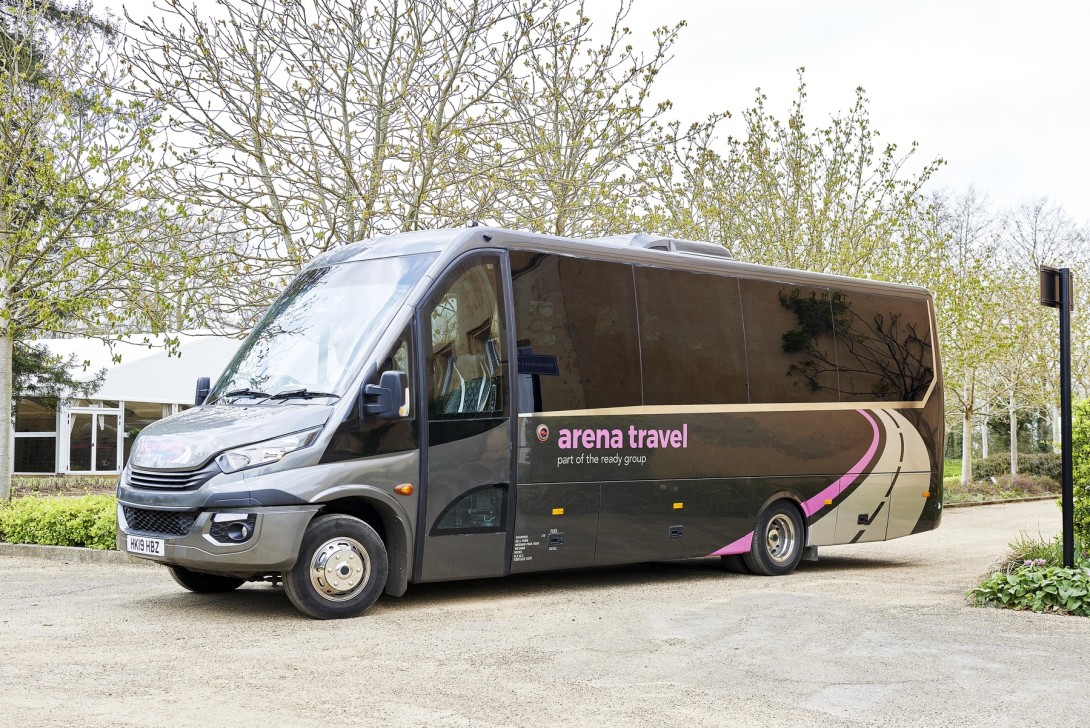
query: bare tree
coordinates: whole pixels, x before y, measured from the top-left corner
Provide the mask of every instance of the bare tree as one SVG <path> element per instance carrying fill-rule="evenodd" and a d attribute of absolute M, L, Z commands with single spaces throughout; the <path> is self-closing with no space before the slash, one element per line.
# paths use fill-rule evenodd
<path fill-rule="evenodd" d="M 208 212 L 220 229 L 233 224 L 240 268 L 290 273 L 318 252 L 381 232 L 460 223 L 491 201 L 472 199 L 496 161 L 497 133 L 506 111 L 496 90 L 541 37 L 540 31 L 567 3 L 542 0 L 376 0 L 248 0 L 218 5 L 218 15 L 209 15 L 178 0 L 165 0 L 162 18 L 136 22 L 140 37 L 134 59 L 144 92 L 169 108 L 175 193 Z"/>
<path fill-rule="evenodd" d="M 170 212 L 146 203 L 141 193 L 150 186 L 155 167 L 149 148 L 156 115 L 144 104 L 117 92 L 124 68 L 114 61 L 113 31 L 109 24 L 89 15 L 85 5 L 62 9 L 54 3 L 18 0 L 0 5 L 0 175 L 0 412 L 11 413 L 13 345 L 45 334 L 72 333 L 110 338 L 128 330 L 158 331 L 169 323 L 163 313 L 169 310 L 167 283 L 184 274 L 187 255 L 170 244 L 176 229 Z M 0 434 L 0 500 L 10 497 L 11 445 L 7 427 Z"/>

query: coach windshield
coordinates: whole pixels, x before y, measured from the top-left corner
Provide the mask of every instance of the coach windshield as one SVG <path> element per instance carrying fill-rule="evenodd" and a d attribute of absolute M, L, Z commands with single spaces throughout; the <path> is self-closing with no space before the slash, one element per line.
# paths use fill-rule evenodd
<path fill-rule="evenodd" d="M 342 396 L 351 384 L 365 354 L 362 348 L 389 320 L 435 257 L 431 253 L 349 262 L 306 270 L 299 274 L 256 326 L 225 371 L 209 398 L 209 402 L 250 402 L 267 399 L 304 399 Z"/>

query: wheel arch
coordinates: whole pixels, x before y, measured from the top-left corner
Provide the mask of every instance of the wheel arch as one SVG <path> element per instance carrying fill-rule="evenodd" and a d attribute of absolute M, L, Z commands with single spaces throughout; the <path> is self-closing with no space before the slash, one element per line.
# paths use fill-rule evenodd
<path fill-rule="evenodd" d="M 389 570 L 384 592 L 393 596 L 401 596 L 407 591 L 413 549 L 412 526 L 404 507 L 385 491 L 369 486 L 345 487 L 341 486 L 323 495 L 315 501 L 321 507 L 318 514 L 342 514 L 360 519 L 376 531 L 386 547 Z"/>
<path fill-rule="evenodd" d="M 761 505 L 757 512 L 758 517 L 770 506 L 780 501 L 785 501 L 791 504 L 796 510 L 803 525 L 804 537 L 803 547 L 810 546 L 810 520 L 807 516 L 803 507 L 802 502 L 796 493 L 787 490 L 783 490 L 769 496 Z"/>

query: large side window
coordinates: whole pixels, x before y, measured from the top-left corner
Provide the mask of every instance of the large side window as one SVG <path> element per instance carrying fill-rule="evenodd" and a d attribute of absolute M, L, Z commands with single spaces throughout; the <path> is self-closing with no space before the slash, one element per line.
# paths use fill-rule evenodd
<path fill-rule="evenodd" d="M 844 289 L 831 294 L 839 375 L 840 397 L 842 401 L 912 401 L 923 399 L 934 377 L 934 360 L 930 331 L 930 318 L 926 300 L 853 291 Z"/>
<path fill-rule="evenodd" d="M 519 412 L 554 411 L 641 405 L 642 395 L 632 266 L 624 264 L 537 253 L 515 251 L 511 256 L 519 366 Z"/>
<path fill-rule="evenodd" d="M 740 283 L 746 336 L 751 403 L 787 403 L 834 402 L 839 400 L 836 349 L 833 339 L 832 297 L 829 289 L 765 281 L 742 279 Z"/>
<path fill-rule="evenodd" d="M 431 420 L 441 420 L 498 417 L 507 414 L 505 389 L 507 363 L 504 356 L 504 324 L 500 303 L 500 260 L 492 255 L 457 265 L 438 295 L 432 298 L 425 310 L 426 340 L 430 349 L 425 360 L 429 416 Z"/>
<path fill-rule="evenodd" d="M 734 404 L 748 402 L 745 348 L 737 279 L 672 270 L 639 267 L 635 271 L 643 381 L 644 403 L 648 405 L 701 404 Z"/>

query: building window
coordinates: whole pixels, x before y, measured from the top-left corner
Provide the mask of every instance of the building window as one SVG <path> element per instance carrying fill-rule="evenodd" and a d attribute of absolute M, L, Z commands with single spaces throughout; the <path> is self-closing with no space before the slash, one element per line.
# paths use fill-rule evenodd
<path fill-rule="evenodd" d="M 25 397 L 17 400 L 15 408 L 15 433 L 29 432 L 34 433 L 56 432 L 57 426 L 57 411 L 55 402 L 45 398 Z"/>
<path fill-rule="evenodd" d="M 42 437 L 26 437 L 16 436 L 14 443 L 14 472 L 21 473 L 56 473 L 56 436 Z"/>

